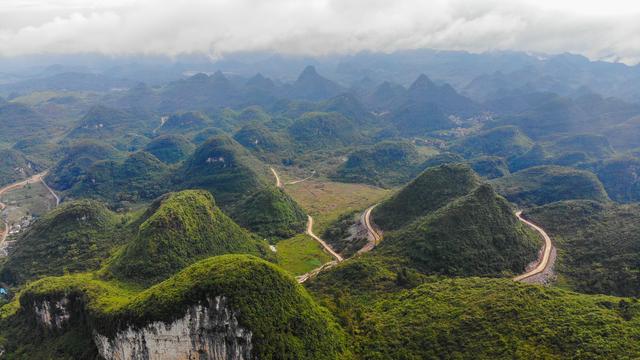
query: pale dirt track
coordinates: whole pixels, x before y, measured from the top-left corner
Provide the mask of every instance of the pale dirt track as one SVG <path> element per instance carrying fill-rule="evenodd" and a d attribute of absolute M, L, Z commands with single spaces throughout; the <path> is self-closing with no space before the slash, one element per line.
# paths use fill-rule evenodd
<path fill-rule="evenodd" d="M 0 196 L 5 193 L 14 190 L 18 189 L 30 184 L 41 182 L 45 187 L 52 195 L 56 201 L 56 206 L 60 204 L 60 199 L 56 193 L 48 186 L 44 180 L 44 178 L 47 174 L 48 170 L 43 172 L 35 175 L 25 180 L 8 185 L 0 189 Z M 9 232 L 9 224 L 5 222 L 4 225 L 4 230 L 2 235 L 0 235 L 0 246 L 4 243 Z M 7 206 L 0 202 L 0 210 L 2 210 Z"/>
<path fill-rule="evenodd" d="M 515 215 L 521 221 L 543 236 L 544 242 L 544 247 L 542 257 L 535 268 L 520 275 L 513 278 L 514 281 L 522 281 L 544 272 L 548 267 L 553 265 L 553 261 L 550 261 L 553 248 L 551 239 L 545 230 L 522 217 L 522 211 L 518 211 Z M 308 215 L 308 219 L 306 233 L 323 246 L 323 248 L 335 258 L 335 260 L 327 263 L 307 273 L 297 277 L 298 282 L 302 283 L 321 272 L 334 266 L 345 259 L 336 252 L 322 239 L 313 233 L 313 218 Z M 358 251 L 358 254 L 364 253 L 370 251 L 382 241 L 382 236 L 374 227 L 371 220 L 371 214 L 373 210 L 378 204 L 375 204 L 365 210 L 361 217 L 361 222 L 366 227 L 369 241 L 363 248 Z M 276 186 L 280 188 L 284 187 L 275 169 L 270 168 L 276 180 Z M 309 178 L 298 181 L 293 183 L 301 182 Z"/>
<path fill-rule="evenodd" d="M 358 255 L 359 254 L 365 253 L 370 251 L 378 245 L 382 239 L 382 236 L 374 227 L 371 220 L 371 216 L 372 210 L 379 204 L 375 204 L 365 210 L 361 216 L 360 222 L 364 225 L 367 231 L 368 238 L 368 242 L 363 248 L 358 251 Z"/>
<path fill-rule="evenodd" d="M 541 234 L 544 240 L 544 248 L 541 260 L 539 262 L 535 268 L 525 273 L 520 275 L 513 278 L 514 281 L 522 281 L 526 279 L 544 272 L 550 265 L 554 265 L 550 261 L 551 256 L 552 252 L 553 246 L 551 239 L 544 229 L 525 219 L 522 215 L 522 211 L 517 211 L 515 215 L 519 218 L 518 219 L 533 229 L 540 234 Z"/>
<path fill-rule="evenodd" d="M 309 272 L 302 275 L 296 277 L 297 281 L 301 283 L 316 275 L 320 272 L 334 266 L 338 263 L 344 260 L 342 256 L 336 252 L 323 240 L 313 232 L 313 218 L 308 214 L 308 220 L 307 224 L 306 233 L 308 235 L 321 244 L 322 247 L 335 258 L 335 260 L 324 264 L 321 266 Z M 276 186 L 279 188 L 284 188 L 279 176 L 275 169 L 271 167 L 271 170 L 276 180 Z M 309 179 L 307 178 L 297 182 L 299 182 Z"/>

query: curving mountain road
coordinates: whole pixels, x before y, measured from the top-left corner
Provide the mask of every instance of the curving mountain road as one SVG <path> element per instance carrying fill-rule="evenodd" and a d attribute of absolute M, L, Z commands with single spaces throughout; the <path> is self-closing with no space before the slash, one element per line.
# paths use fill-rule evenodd
<path fill-rule="evenodd" d="M 550 260 L 553 246 L 551 239 L 544 229 L 525 219 L 522 215 L 522 211 L 517 211 L 515 215 L 516 215 L 518 219 L 536 231 L 541 234 L 544 239 L 544 248 L 542 258 L 534 269 L 513 278 L 514 281 L 522 281 L 531 277 L 539 274 L 544 272 L 552 263 Z"/>
<path fill-rule="evenodd" d="M 549 266 L 553 264 L 551 257 L 553 246 L 551 239 L 544 229 L 525 219 L 522 215 L 522 211 L 517 211 L 515 214 L 518 219 L 542 235 L 544 241 L 544 245 L 542 257 L 534 269 L 513 278 L 514 281 L 522 281 L 544 272 Z M 307 273 L 297 277 L 299 283 L 302 283 L 324 270 L 332 267 L 345 259 L 342 256 L 332 249 L 333 248 L 313 232 L 313 218 L 308 215 L 308 219 L 306 233 L 323 246 L 323 248 L 333 256 L 335 260 L 327 263 Z M 358 254 L 364 253 L 370 251 L 378 245 L 382 239 L 382 234 L 377 231 L 373 225 L 371 219 L 372 210 L 379 204 L 375 204 L 366 209 L 361 217 L 361 222 L 366 228 L 369 241 L 363 248 L 358 251 Z M 270 168 L 276 180 L 276 186 L 280 188 L 284 187 L 277 172 L 274 168 Z M 293 183 L 304 181 L 312 177 L 311 176 Z"/>
<path fill-rule="evenodd" d="M 312 217 L 308 215 L 308 220 L 306 233 L 322 245 L 324 249 L 328 252 L 339 262 L 343 261 L 344 259 L 341 255 L 336 252 L 323 240 L 313 233 L 313 219 Z"/>
<path fill-rule="evenodd" d="M 360 222 L 364 225 L 367 231 L 368 243 L 362 248 L 358 251 L 358 255 L 359 254 L 365 253 L 370 251 L 378 245 L 382 239 L 382 234 L 377 231 L 372 224 L 371 217 L 372 210 L 380 204 L 375 204 L 365 210 L 361 216 Z"/>
<path fill-rule="evenodd" d="M 284 187 L 281 181 L 279 176 L 276 171 L 272 166 L 270 169 L 274 176 L 275 176 L 276 182 L 276 187 L 281 188 L 283 188 Z"/>

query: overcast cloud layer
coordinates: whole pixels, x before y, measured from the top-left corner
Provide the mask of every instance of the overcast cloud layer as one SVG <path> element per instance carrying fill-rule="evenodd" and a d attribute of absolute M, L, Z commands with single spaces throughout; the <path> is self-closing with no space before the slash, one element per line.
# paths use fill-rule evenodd
<path fill-rule="evenodd" d="M 131 54 L 161 54 L 172 55 L 200 52 L 216 57 L 239 51 L 273 51 L 291 54 L 317 55 L 351 53 L 367 50 L 388 52 L 401 49 L 429 48 L 478 52 L 488 50 L 519 50 L 551 53 L 568 52 L 579 53 L 593 58 L 634 64 L 640 62 L 640 1 L 506 0 L 281 0 L 171 0 L 114 0 L 102 1 L 78 0 L 0 0 L 0 56 L 48 53 L 72 53 L 95 52 L 114 55 Z"/>

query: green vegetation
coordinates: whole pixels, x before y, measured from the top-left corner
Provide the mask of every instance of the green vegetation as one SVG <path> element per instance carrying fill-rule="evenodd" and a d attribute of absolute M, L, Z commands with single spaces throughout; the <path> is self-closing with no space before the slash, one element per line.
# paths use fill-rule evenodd
<path fill-rule="evenodd" d="M 2 213 L 2 217 L 10 226 L 19 225 L 22 227 L 22 222 L 28 219 L 30 221 L 41 217 L 51 210 L 56 207 L 56 200 L 45 186 L 40 182 L 36 182 L 27 184 L 23 187 L 11 190 L 0 196 L 0 201 L 8 207 Z"/>
<path fill-rule="evenodd" d="M 176 163 L 184 159 L 194 151 L 195 146 L 185 138 L 179 135 L 167 135 L 163 136 L 160 136 L 154 139 L 145 147 L 145 151 L 153 155 L 161 161 L 168 164 Z"/>
<path fill-rule="evenodd" d="M 67 136 L 67 140 L 84 140 L 93 139 L 107 142 L 122 150 L 128 149 L 134 143 L 136 138 L 151 130 L 150 114 L 106 107 L 107 106 L 98 105 L 91 108 L 82 118 L 75 127 L 71 130 Z"/>
<path fill-rule="evenodd" d="M 386 292 L 369 288 L 363 294 L 360 286 L 354 289 L 348 285 L 338 290 L 328 285 L 346 275 L 344 271 L 349 265 L 345 264 L 318 278 L 317 284 L 311 284 L 311 288 L 333 311 L 351 335 L 351 348 L 357 359 L 429 359 L 433 358 L 486 359 L 520 358 L 525 359 L 590 359 L 635 358 L 640 356 L 640 304 L 633 300 L 603 296 L 588 296 L 555 289 L 516 283 L 510 280 L 484 279 L 477 278 L 436 280 L 428 279 L 426 283 L 411 289 Z M 369 264 L 366 271 L 357 272 L 368 277 L 359 281 L 352 277 L 338 284 L 357 284 L 369 280 L 371 285 L 392 281 L 394 275 Z"/>
<path fill-rule="evenodd" d="M 251 234 L 237 225 L 216 207 L 213 198 L 208 192 L 189 190 L 167 195 L 157 200 L 144 217 L 144 221 L 138 227 L 136 236 L 113 260 L 109 268 L 119 278 L 147 284 L 163 280 L 196 261 L 207 257 L 229 253 L 246 253 L 264 256 L 267 254 L 266 245 L 253 238 Z"/>
<path fill-rule="evenodd" d="M 580 134 L 564 137 L 553 142 L 553 143 L 550 147 L 552 151 L 557 153 L 568 152 L 578 152 L 585 153 L 588 157 L 598 159 L 609 157 L 616 153 L 605 136 L 592 134 Z"/>
<path fill-rule="evenodd" d="M 508 166 L 506 162 L 503 158 L 499 157 L 491 156 L 484 156 L 472 159 L 469 162 L 470 167 L 479 175 L 488 179 L 492 179 L 502 177 L 510 174 Z"/>
<path fill-rule="evenodd" d="M 323 264 L 332 260 L 332 256 L 326 253 L 323 248 L 316 240 L 305 234 L 301 234 L 291 238 L 279 241 L 276 246 L 277 248 L 276 258 L 279 266 L 288 271 L 294 275 L 301 275 L 319 267 Z"/>
<path fill-rule="evenodd" d="M 435 103 L 419 101 L 417 102 L 407 101 L 395 110 L 392 117 L 393 123 L 400 133 L 405 136 L 421 136 L 432 131 L 445 129 L 449 129 L 456 126 Z"/>
<path fill-rule="evenodd" d="M 637 174 L 640 174 L 640 158 L 632 156 L 622 156 L 584 165 L 584 167 L 594 171 L 604 186 L 612 200 L 623 203 L 640 201 L 640 179 Z"/>
<path fill-rule="evenodd" d="M 40 166 L 39 166 L 28 159 L 25 155 L 18 151 L 10 149 L 0 149 L 0 158 L 3 160 L 0 163 L 0 187 L 32 176 L 40 170 Z"/>
<path fill-rule="evenodd" d="M 640 210 L 640 205 L 630 205 L 603 204 L 591 201 L 563 201 L 535 208 L 526 212 L 526 216 L 543 226 L 553 239 L 558 251 L 558 259 L 555 267 L 559 275 L 559 283 L 580 292 L 640 297 L 640 291 Z"/>
<path fill-rule="evenodd" d="M 357 183 L 366 183 L 378 186 L 389 187 L 403 184 L 414 178 L 423 169 L 422 164 L 425 159 L 418 151 L 414 145 L 408 142 L 398 142 L 384 141 L 377 144 L 370 148 L 356 151 L 349 155 L 347 162 L 340 166 L 336 173 L 335 178 L 341 181 Z"/>
<path fill-rule="evenodd" d="M 3 281 L 12 284 L 21 284 L 28 280 L 48 275 L 61 275 L 68 272 L 74 272 L 97 269 L 113 247 L 123 242 L 124 238 L 118 217 L 99 202 L 88 200 L 82 200 L 66 203 L 50 212 L 40 219 L 27 231 L 21 234 L 14 247 L 8 260 L 2 267 L 1 277 Z"/>
<path fill-rule="evenodd" d="M 357 211 L 355 212 L 348 212 L 341 215 L 337 220 L 333 222 L 327 227 L 322 235 L 322 239 L 329 243 L 334 250 L 346 258 L 353 256 L 368 243 L 367 234 L 361 229 L 355 227 L 361 215 L 361 213 Z M 357 229 L 361 231 L 356 231 Z"/>
<path fill-rule="evenodd" d="M 204 114 L 197 112 L 186 112 L 182 113 L 174 114 L 168 117 L 162 126 L 158 129 L 160 133 L 181 134 L 188 133 L 204 129 L 210 122 Z"/>
<path fill-rule="evenodd" d="M 279 138 L 263 125 L 258 123 L 253 123 L 244 126 L 234 135 L 234 139 L 247 148 L 258 153 L 268 153 L 280 150 L 285 146 L 283 143 L 283 139 Z"/>
<path fill-rule="evenodd" d="M 533 146 L 533 142 L 515 126 L 504 126 L 495 128 L 472 135 L 464 138 L 451 147 L 451 150 L 462 154 L 468 158 L 485 155 L 487 156 L 512 157 L 516 157 L 525 153 Z"/>
<path fill-rule="evenodd" d="M 264 237 L 271 239 L 287 238 L 299 233 L 303 232 L 306 226 L 307 216 L 298 204 L 281 189 L 273 187 L 267 187 L 254 193 L 237 206 L 231 213 L 232 217 L 236 218 L 239 224 L 248 228 Z"/>
<path fill-rule="evenodd" d="M 88 274 L 43 279 L 30 285 L 20 296 L 19 311 L 12 313 L 5 310 L 3 322 L 17 322 L 29 317 L 33 304 L 44 299 L 55 300 L 66 296 L 72 299 L 71 320 L 75 329 L 87 329 L 84 333 L 75 333 L 74 343 L 90 338 L 92 330 L 109 337 L 129 326 L 140 327 L 154 321 L 170 322 L 183 316 L 188 306 L 195 304 L 214 305 L 209 301 L 217 296 L 224 296 L 232 310 L 237 314 L 239 324 L 252 332 L 252 356 L 259 358 L 334 359 L 347 357 L 345 335 L 326 310 L 316 305 L 308 294 L 290 275 L 271 264 L 251 256 L 241 255 L 225 255 L 202 260 L 163 282 L 146 290 L 141 291 L 110 281 L 99 280 Z M 52 345 L 51 337 L 55 334 L 21 337 L 20 329 L 4 327 L 8 333 L 8 352 L 28 356 L 37 351 L 43 344 Z M 21 330 L 36 330 L 34 322 L 26 322 L 30 325 Z M 85 342 L 91 347 L 84 352 L 96 352 L 90 341 Z M 60 340 L 58 346 L 69 345 Z M 57 349 L 49 348 L 52 355 Z"/>
<path fill-rule="evenodd" d="M 295 121 L 289 129 L 290 136 L 300 145 L 307 149 L 315 149 L 320 148 L 325 149 L 338 146 L 350 146 L 361 142 L 363 139 L 356 125 L 349 119 L 338 113 L 332 113 L 312 112 L 305 114 Z"/>
<path fill-rule="evenodd" d="M 287 194 L 276 188 L 271 180 L 266 177 L 268 169 L 238 143 L 227 136 L 219 136 L 210 139 L 198 148 L 192 157 L 187 160 L 181 169 L 177 171 L 175 176 L 181 188 L 200 188 L 208 190 L 215 196 L 220 206 L 232 216 L 234 220 L 265 237 L 274 238 L 287 238 L 303 229 L 305 218 L 304 214 L 298 205 Z"/>
<path fill-rule="evenodd" d="M 286 186 L 286 190 L 302 207 L 306 211 L 314 217 L 314 231 L 317 235 L 323 233 L 326 228 L 343 214 L 363 210 L 367 207 L 380 201 L 388 194 L 387 190 L 367 185 L 334 182 L 311 179 L 306 181 Z"/>
<path fill-rule="evenodd" d="M 88 140 L 74 143 L 62 149 L 62 158 L 49 172 L 46 179 L 48 184 L 55 189 L 64 191 L 69 189 L 84 178 L 87 172 L 93 163 L 100 160 L 118 159 L 120 155 L 116 149 L 109 145 L 96 141 Z"/>
<path fill-rule="evenodd" d="M 385 238 L 379 247 L 379 253 L 407 258 L 410 266 L 424 273 L 434 273 L 452 276 L 500 276 L 517 274 L 523 272 L 527 264 L 535 259 L 541 242 L 528 228 L 517 220 L 509 204 L 495 193 L 489 185 L 481 185 L 467 195 L 450 202 L 439 209 L 406 225 L 399 230 L 385 233 Z"/>
<path fill-rule="evenodd" d="M 97 198 L 110 203 L 118 207 L 126 207 L 131 203 L 153 199 L 168 191 L 168 178 L 170 174 L 170 168 L 154 156 L 144 151 L 139 151 L 129 155 L 124 161 L 98 161 L 93 164 L 80 179 L 67 193 L 73 197 Z"/>
<path fill-rule="evenodd" d="M 176 175 L 182 183 L 182 188 L 202 188 L 208 190 L 215 196 L 217 201 L 224 207 L 240 201 L 270 183 L 266 178 L 266 170 L 264 166 L 239 144 L 228 136 L 218 136 L 212 138 L 197 148 L 195 152 L 185 163 L 180 171 Z"/>
<path fill-rule="evenodd" d="M 261 159 L 268 162 L 277 163 L 283 156 L 286 157 L 287 149 L 291 147 L 287 139 L 281 135 L 273 132 L 260 123 L 251 123 L 243 127 L 234 135 L 234 139 Z"/>
<path fill-rule="evenodd" d="M 551 156 L 548 152 L 543 146 L 539 144 L 535 144 L 530 150 L 520 156 L 514 157 L 509 160 L 509 169 L 513 172 L 533 167 L 547 164 Z"/>
<path fill-rule="evenodd" d="M 18 103 L 0 103 L 0 142 L 12 143 L 19 139 L 38 134 L 46 134 L 51 122 L 40 114 L 36 112 L 30 107 L 26 105 Z"/>
<path fill-rule="evenodd" d="M 468 166 L 460 164 L 444 165 L 429 168 L 388 200 L 384 202 L 373 211 L 374 222 L 384 230 L 398 229 L 410 223 L 419 217 L 436 210 L 456 198 L 467 194 L 473 189 L 479 185 L 479 179 Z"/>
<path fill-rule="evenodd" d="M 498 192 L 512 202 L 527 206 L 532 205 L 540 205 L 562 200 L 579 199 L 585 199 L 605 202 L 610 200 L 602 184 L 594 174 L 589 172 L 566 167 L 552 166 L 539 166 L 522 170 L 505 177 L 493 180 L 492 183 Z"/>

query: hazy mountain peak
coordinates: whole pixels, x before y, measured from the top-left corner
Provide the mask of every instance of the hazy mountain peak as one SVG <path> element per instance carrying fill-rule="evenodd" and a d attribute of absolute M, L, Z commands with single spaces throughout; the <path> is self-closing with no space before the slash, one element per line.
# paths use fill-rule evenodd
<path fill-rule="evenodd" d="M 435 88 L 436 84 L 427 76 L 425 74 L 421 74 L 412 84 L 409 89 L 411 91 L 419 90 L 424 89 L 428 89 Z"/>
<path fill-rule="evenodd" d="M 301 73 L 298 78 L 298 82 L 299 81 L 310 78 L 319 77 L 321 77 L 320 76 L 313 65 L 307 65 L 303 71 Z"/>

